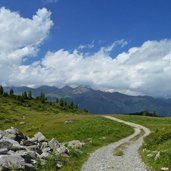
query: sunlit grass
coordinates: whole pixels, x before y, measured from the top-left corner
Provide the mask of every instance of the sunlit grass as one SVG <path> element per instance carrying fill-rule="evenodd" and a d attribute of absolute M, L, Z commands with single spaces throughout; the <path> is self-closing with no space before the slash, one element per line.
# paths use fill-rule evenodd
<path fill-rule="evenodd" d="M 162 168 L 163 167 L 169 167 L 170 169 L 171 163 L 171 118 L 167 118 L 161 117 L 163 118 L 155 117 L 135 116 L 122 115 L 116 116 L 119 118 L 128 121 L 140 124 L 145 126 L 149 128 L 152 132 L 149 136 L 145 138 L 145 142 L 141 149 L 140 148 L 140 153 L 145 163 L 149 166 L 157 170 Z M 158 152 L 160 153 L 159 157 L 157 158 L 155 158 Z M 154 154 L 150 156 L 149 154 Z"/>
<path fill-rule="evenodd" d="M 81 149 L 82 153 L 79 155 L 74 155 L 69 158 L 63 158 L 65 165 L 61 170 L 64 171 L 69 171 L 73 170 L 76 171 L 80 170 L 82 164 L 88 159 L 89 153 L 93 152 L 96 149 L 104 145 L 117 141 L 122 138 L 127 136 L 132 133 L 133 133 L 133 129 L 123 124 L 107 119 L 101 117 L 96 115 L 90 115 L 83 112 L 75 111 L 66 111 L 60 110 L 56 104 L 44 103 L 34 100 L 29 101 L 24 104 L 18 104 L 16 100 L 12 98 L 0 97 L 0 129 L 6 129 L 13 126 L 19 129 L 24 133 L 29 136 L 33 136 L 36 132 L 41 131 L 48 139 L 55 138 L 60 142 L 64 142 L 77 139 L 87 144 Z M 70 123 L 66 124 L 65 121 L 73 121 Z M 25 124 L 21 124 L 22 121 Z"/>

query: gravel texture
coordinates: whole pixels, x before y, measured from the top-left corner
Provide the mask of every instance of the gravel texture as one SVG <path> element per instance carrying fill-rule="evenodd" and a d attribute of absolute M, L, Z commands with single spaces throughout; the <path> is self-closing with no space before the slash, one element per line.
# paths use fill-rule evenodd
<path fill-rule="evenodd" d="M 123 123 L 128 125 L 134 128 L 134 130 L 135 130 L 133 134 L 121 140 L 103 147 L 95 151 L 94 153 L 90 154 L 90 155 L 89 159 L 85 162 L 81 169 L 81 171 L 147 171 L 145 164 L 142 161 L 140 156 L 139 155 L 138 150 L 142 144 L 143 142 L 143 138 L 148 135 L 150 134 L 150 130 L 143 126 L 129 122 L 125 121 L 109 116 L 103 116 L 106 118 Z M 118 146 L 122 144 L 130 141 L 130 139 L 134 137 L 140 133 L 141 129 L 143 129 L 145 133 L 143 136 L 142 136 L 137 140 L 133 142 L 124 149 L 124 155 L 122 156 L 114 156 L 113 153 L 114 149 L 118 147 Z"/>

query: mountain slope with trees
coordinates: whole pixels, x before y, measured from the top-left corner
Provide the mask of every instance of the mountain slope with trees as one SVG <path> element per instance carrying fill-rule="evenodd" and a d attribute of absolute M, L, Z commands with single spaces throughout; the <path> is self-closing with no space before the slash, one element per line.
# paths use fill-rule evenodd
<path fill-rule="evenodd" d="M 81 86 L 74 88 L 73 88 L 66 86 L 60 89 L 61 88 L 46 86 L 42 86 L 37 88 L 19 87 L 13 87 L 14 91 L 18 94 L 20 94 L 25 91 L 27 91 L 27 92 L 31 91 L 34 97 L 38 96 L 41 92 L 44 92 L 49 100 L 52 101 L 56 101 L 56 98 L 64 98 L 68 102 L 72 100 L 74 104 L 78 104 L 79 109 L 87 109 L 89 112 L 97 114 L 103 114 L 122 113 L 124 114 L 141 112 L 145 110 L 147 110 L 152 113 L 156 113 L 162 116 L 170 116 L 171 114 L 171 99 L 155 98 L 148 96 L 132 96 L 126 95 L 116 92 L 112 93 L 108 92 L 104 92 Z M 12 87 L 6 87 L 5 90 L 9 92 L 11 88 Z"/>

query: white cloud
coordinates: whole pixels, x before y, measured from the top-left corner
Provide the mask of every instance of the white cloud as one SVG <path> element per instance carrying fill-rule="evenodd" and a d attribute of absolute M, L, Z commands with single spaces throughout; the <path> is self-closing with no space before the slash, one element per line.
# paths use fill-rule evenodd
<path fill-rule="evenodd" d="M 38 10 L 36 14 L 31 18 L 33 19 L 25 18 L 21 17 L 19 13 L 15 12 L 13 12 L 3 7 L 1 8 L 0 9 L 0 70 L 1 76 L 0 81 L 4 83 L 8 83 L 8 78 L 13 71 L 14 68 L 18 67 L 21 63 L 23 58 L 26 57 L 31 57 L 36 55 L 37 54 L 39 45 L 43 42 L 48 35 L 49 33 L 50 28 L 52 27 L 53 23 L 50 18 L 51 13 L 45 8 L 41 9 Z"/>
<path fill-rule="evenodd" d="M 22 62 L 27 56 L 35 56 L 41 44 L 46 38 L 53 23 L 50 18 L 50 12 L 45 9 L 40 9 L 31 19 L 22 17 L 18 14 L 4 8 L 0 8 L 0 69 L 0 83 L 8 85 L 19 85 L 17 86 L 26 85 L 36 86 L 45 85 L 52 85 L 60 87 L 66 85 L 74 86 L 83 85 L 90 86 L 93 88 L 108 91 L 119 91 L 123 93 L 134 94 L 142 94 L 156 96 L 171 96 L 171 39 L 166 39 L 159 41 L 146 41 L 139 47 L 135 47 L 131 48 L 126 52 L 121 53 L 114 58 L 110 54 L 113 48 L 125 46 L 127 42 L 123 40 L 115 41 L 111 46 L 103 47 L 98 51 L 93 54 L 84 53 L 79 49 L 77 48 L 71 52 L 63 49 L 61 49 L 55 52 L 48 52 L 41 61 L 37 61 L 29 65 L 23 65 Z"/>
<path fill-rule="evenodd" d="M 119 54 L 114 60 L 109 54 L 109 50 L 101 50 L 106 48 L 102 48 L 97 52 L 90 56 L 85 56 L 84 54 L 77 51 L 70 52 L 62 49 L 55 52 L 48 52 L 44 58 L 40 61 L 36 62 L 29 66 L 19 66 L 15 72 L 19 73 L 16 78 L 11 74 L 11 83 L 20 85 L 22 82 L 26 85 L 33 85 L 37 86 L 46 84 L 51 85 L 59 86 L 69 85 L 73 86 L 84 85 L 90 86 L 94 88 L 109 91 L 119 91 L 123 93 L 132 94 L 143 94 L 155 96 L 171 96 L 171 50 L 171 40 L 163 40 L 159 41 L 148 41 L 144 43 L 141 47 L 131 48 L 126 52 Z"/>

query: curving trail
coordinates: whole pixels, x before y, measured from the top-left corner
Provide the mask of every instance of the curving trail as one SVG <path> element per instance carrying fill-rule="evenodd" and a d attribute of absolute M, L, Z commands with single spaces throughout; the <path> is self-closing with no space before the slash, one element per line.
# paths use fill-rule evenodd
<path fill-rule="evenodd" d="M 103 116 L 106 118 L 119 122 L 126 124 L 134 128 L 134 133 L 131 135 L 114 143 L 110 144 L 99 149 L 94 152 L 95 153 L 90 154 L 89 160 L 85 162 L 81 169 L 81 171 L 147 171 L 145 164 L 142 161 L 139 155 L 138 150 L 142 144 L 143 142 L 143 138 L 148 135 L 150 134 L 150 130 L 147 128 L 143 126 L 129 122 L 118 119 L 111 116 Z M 144 130 L 144 135 L 143 135 L 133 142 L 130 143 L 124 150 L 124 155 L 120 156 L 114 156 L 113 153 L 114 149 L 115 149 L 120 145 L 124 143 L 130 142 L 130 140 L 141 132 L 141 130 Z"/>

